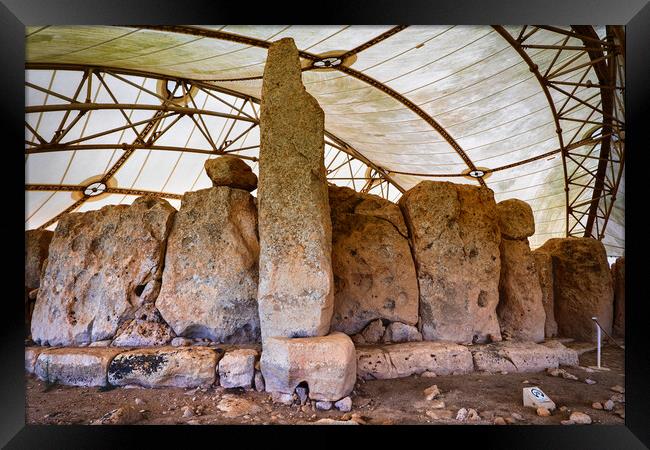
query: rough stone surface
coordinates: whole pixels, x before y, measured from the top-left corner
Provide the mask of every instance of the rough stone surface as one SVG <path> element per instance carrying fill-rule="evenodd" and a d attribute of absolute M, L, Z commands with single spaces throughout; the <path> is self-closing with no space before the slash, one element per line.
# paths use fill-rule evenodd
<path fill-rule="evenodd" d="M 399 322 L 391 322 L 386 328 L 383 338 L 383 343 L 398 343 L 418 341 L 422 341 L 422 336 L 416 327 Z"/>
<path fill-rule="evenodd" d="M 585 341 L 594 341 L 596 333 L 592 317 L 596 317 L 605 331 L 611 334 L 612 330 L 613 302 L 613 284 L 605 249 L 602 243 L 592 238 L 552 238 L 536 251 L 550 254 L 553 260 L 555 318 L 557 322 L 559 335 Z"/>
<path fill-rule="evenodd" d="M 502 336 L 513 340 L 539 342 L 543 341 L 545 336 L 545 312 L 539 280 L 536 270 L 535 261 L 530 249 L 527 239 L 517 240 L 504 239 L 500 243 L 501 257 L 501 271 L 499 287 L 500 299 L 497 310 Z M 503 218 L 501 222 L 508 222 Z"/>
<path fill-rule="evenodd" d="M 450 375 L 454 373 L 468 373 L 473 371 L 472 355 L 467 347 L 453 343 L 433 342 L 422 341 L 378 346 L 361 346 L 357 348 L 357 366 L 358 376 L 366 380 L 400 378 L 422 373 L 426 371 L 433 372 L 439 375 Z"/>
<path fill-rule="evenodd" d="M 214 187 L 223 186 L 250 191 L 257 189 L 257 177 L 249 165 L 240 158 L 233 156 L 221 156 L 216 158 L 205 160 L 204 167 L 208 176 L 211 180 Z"/>
<path fill-rule="evenodd" d="M 157 347 L 155 348 L 145 348 L 126 351 L 115 357 L 108 368 L 108 380 L 110 384 L 119 386 L 130 385 L 139 385 L 145 387 L 196 387 L 210 385 L 216 380 L 216 366 L 220 355 L 212 349 L 197 347 L 180 348 L 172 347 Z"/>
<path fill-rule="evenodd" d="M 531 236 L 535 233 L 535 227 L 532 209 L 528 203 L 518 199 L 508 199 L 498 203 L 497 208 L 499 216 L 499 224 L 501 232 L 503 238 L 514 240 L 521 240 Z"/>
<path fill-rule="evenodd" d="M 35 366 L 37 359 L 41 352 L 46 349 L 42 347 L 25 347 L 25 371 L 29 374 L 33 374 L 35 370 Z"/>
<path fill-rule="evenodd" d="M 331 260 L 331 224 L 324 157 L 324 113 L 314 98 L 306 92 L 301 79 L 301 68 L 297 49 L 292 39 L 285 38 L 270 44 L 263 77 L 260 131 L 260 175 L 258 191 L 260 248 L 258 301 L 262 338 L 264 342 L 267 337 L 304 337 L 323 336 L 329 332 L 333 310 L 334 288 Z"/>
<path fill-rule="evenodd" d="M 613 281 L 614 293 L 613 320 L 613 333 L 617 336 L 625 336 L 625 257 L 618 257 L 611 267 L 611 272 Z"/>
<path fill-rule="evenodd" d="M 180 337 L 205 338 L 224 343 L 249 343 L 259 341 L 259 320 L 257 308 L 257 267 L 259 252 L 257 233 L 257 214 L 254 198 L 246 191 L 225 187 L 214 187 L 185 194 L 169 236 L 161 291 L 156 304 L 163 317 Z"/>
<path fill-rule="evenodd" d="M 159 346 L 164 345 L 170 342 L 174 336 L 173 330 L 169 326 L 162 318 L 160 314 L 153 304 L 148 303 L 135 312 L 135 318 L 128 322 L 118 330 L 117 334 L 111 345 L 116 346 L 140 347 L 147 346 Z"/>
<path fill-rule="evenodd" d="M 344 412 L 348 412 L 351 411 L 352 407 L 352 399 L 348 396 L 336 402 L 335 402 L 334 406 L 340 411 Z"/>
<path fill-rule="evenodd" d="M 540 344 L 519 342 L 501 342 L 482 346 L 475 346 L 471 348 L 474 364 L 474 368 L 478 371 L 484 371 L 494 373 L 505 371 L 508 372 L 539 372 L 549 368 L 558 368 L 558 351 Z"/>
<path fill-rule="evenodd" d="M 370 320 L 379 319 L 402 322 L 414 326 L 418 319 L 418 288 L 414 264 L 408 240 L 408 232 L 399 206 L 378 196 L 358 193 L 351 189 L 329 185 L 329 191 L 332 225 L 332 263 L 335 286 L 334 312 L 330 329 L 348 334 L 358 333 Z"/>
<path fill-rule="evenodd" d="M 567 347 L 563 345 L 560 341 L 556 340 L 552 340 L 541 343 L 547 347 L 552 348 L 557 356 L 559 365 L 574 366 L 579 366 L 579 356 L 577 351 L 573 349 Z"/>
<path fill-rule="evenodd" d="M 265 384 L 263 376 L 260 370 L 256 370 L 255 373 L 254 378 L 254 382 L 255 390 L 259 392 L 261 392 L 265 390 Z"/>
<path fill-rule="evenodd" d="M 554 306 L 554 291 L 553 274 L 552 257 L 548 254 L 543 252 L 533 251 L 532 253 L 535 260 L 535 264 L 542 295 L 542 302 L 545 313 L 545 336 L 549 338 L 557 336 L 557 324 L 555 319 Z"/>
<path fill-rule="evenodd" d="M 25 287 L 29 290 L 37 289 L 40 285 L 42 269 L 48 257 L 50 243 L 54 234 L 52 231 L 35 229 L 25 231 Z"/>
<path fill-rule="evenodd" d="M 36 361 L 34 373 L 40 379 L 52 383 L 59 383 L 64 385 L 83 386 L 107 386 L 107 370 L 110 362 L 121 351 L 113 348 L 56 348 L 43 350 L 39 355 Z"/>
<path fill-rule="evenodd" d="M 33 314 L 31 328 L 33 340 L 42 345 L 77 345 L 112 338 L 121 325 L 134 318 L 135 311 L 144 304 L 154 302 L 159 292 L 167 237 L 175 210 L 166 200 L 151 196 L 143 196 L 135 200 L 132 205 L 110 205 L 94 211 L 67 214 L 59 220 L 51 243 L 47 266 L 44 271 Z"/>
<path fill-rule="evenodd" d="M 420 293 L 420 329 L 425 340 L 443 340 L 461 343 L 478 343 L 502 340 L 495 310 L 499 300 L 498 288 L 500 268 L 500 257 L 499 246 L 501 238 L 493 192 L 486 188 L 442 182 L 423 181 L 404 194 L 399 200 L 412 240 Z"/>
<path fill-rule="evenodd" d="M 348 336 L 337 331 L 326 336 L 309 338 L 288 338 L 276 337 L 270 338 L 265 342 L 260 363 L 266 386 L 267 392 L 293 393 L 296 387 L 302 382 L 306 382 L 309 390 L 310 399 L 325 401 L 337 401 L 346 396 L 352 391 L 356 378 L 356 357 L 354 345 Z"/>
<path fill-rule="evenodd" d="M 366 343 L 377 343 L 381 342 L 385 332 L 385 328 L 381 319 L 377 319 L 370 322 L 362 331 L 361 335 Z"/>
<path fill-rule="evenodd" d="M 238 349 L 227 352 L 222 358 L 219 363 L 219 373 L 220 385 L 226 388 L 236 388 L 234 387 L 251 388 L 253 385 L 255 370 L 255 361 L 258 355 L 258 351 L 251 349 Z"/>
<path fill-rule="evenodd" d="M 592 421 L 591 417 L 584 413 L 576 411 L 576 412 L 571 413 L 569 420 L 576 424 L 590 424 L 593 422 Z"/>

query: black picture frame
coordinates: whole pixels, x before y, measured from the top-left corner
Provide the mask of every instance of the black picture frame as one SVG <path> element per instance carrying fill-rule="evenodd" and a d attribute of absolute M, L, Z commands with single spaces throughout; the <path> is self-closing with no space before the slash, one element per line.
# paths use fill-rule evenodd
<path fill-rule="evenodd" d="M 436 1 L 310 2 L 297 5 L 269 2 L 259 5 L 249 2 L 193 0 L 189 2 L 141 0 L 2 0 L 0 7 L 0 27 L 3 69 L 0 73 L 3 88 L 2 117 L 5 126 L 3 156 L 5 218 L 0 223 L 5 243 L 5 313 L 0 330 L 2 353 L 0 379 L 2 422 L 0 426 L 0 443 L 7 448 L 145 448 L 177 440 L 187 449 L 190 440 L 199 439 L 211 445 L 225 445 L 225 435 L 238 437 L 228 444 L 251 448 L 253 439 L 259 439 L 261 445 L 309 446 L 324 443 L 331 447 L 351 444 L 347 439 L 360 438 L 363 444 L 384 443 L 389 434 L 397 438 L 401 445 L 416 446 L 455 445 L 473 442 L 478 448 L 627 449 L 650 447 L 650 391 L 646 384 L 650 379 L 650 347 L 644 342 L 647 323 L 643 268 L 645 191 L 641 185 L 647 177 L 642 173 L 648 141 L 642 134 L 647 125 L 645 120 L 649 102 L 650 6 L 647 0 L 534 0 L 452 0 Z M 626 426 L 527 426 L 497 427 L 493 426 L 373 427 L 161 427 L 25 426 L 24 352 L 22 292 L 20 286 L 24 227 L 18 219 L 24 212 L 24 176 L 17 147 L 24 147 L 24 29 L 25 25 L 68 24 L 178 24 L 202 23 L 389 24 L 599 24 L 626 25 L 626 148 L 626 241 L 632 243 L 626 250 L 627 269 L 626 282 Z"/>

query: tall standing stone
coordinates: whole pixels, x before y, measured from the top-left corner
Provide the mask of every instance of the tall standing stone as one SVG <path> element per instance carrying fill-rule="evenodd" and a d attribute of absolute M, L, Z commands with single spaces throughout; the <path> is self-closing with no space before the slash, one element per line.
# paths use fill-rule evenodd
<path fill-rule="evenodd" d="M 611 267 L 611 270 L 614 287 L 614 308 L 613 333 L 618 336 L 625 336 L 625 257 L 618 257 Z"/>
<path fill-rule="evenodd" d="M 110 205 L 94 211 L 67 214 L 59 220 L 51 243 L 47 266 L 44 270 L 33 314 L 31 327 L 33 340 L 42 345 L 75 345 L 113 338 L 121 325 L 135 318 L 135 313 L 146 303 L 153 303 L 159 292 L 167 237 L 176 210 L 165 200 L 151 195 L 137 198 L 131 205 Z"/>
<path fill-rule="evenodd" d="M 547 253 L 552 257 L 553 265 L 555 316 L 558 326 L 559 336 L 583 340 L 594 341 L 596 336 L 595 326 L 591 318 L 596 317 L 605 331 L 610 334 L 612 330 L 613 302 L 613 285 L 604 245 L 598 240 L 591 238 L 578 238 L 571 237 L 550 239 L 535 251 Z"/>
<path fill-rule="evenodd" d="M 28 290 L 37 289 L 40 285 L 40 279 L 43 266 L 47 259 L 49 251 L 49 247 L 54 233 L 48 230 L 42 230 L 34 229 L 25 232 L 25 286 Z"/>
<path fill-rule="evenodd" d="M 496 313 L 499 296 L 500 253 L 499 248 L 501 237 L 493 192 L 487 188 L 443 182 L 423 181 L 403 195 L 399 202 L 411 235 L 420 293 L 420 326 L 424 340 L 445 340 L 461 343 L 480 343 L 502 340 Z"/>
<path fill-rule="evenodd" d="M 245 190 L 221 186 L 185 193 L 169 236 L 161 292 L 155 303 L 163 317 L 171 326 L 177 335 L 194 338 L 206 338 L 223 343 L 248 343 L 259 341 L 259 321 L 257 307 L 257 269 L 259 250 L 257 235 L 257 213 L 253 196 Z"/>
<path fill-rule="evenodd" d="M 535 259 L 535 264 L 542 294 L 542 301 L 546 315 L 545 322 L 545 334 L 546 338 L 557 337 L 557 324 L 555 319 L 554 306 L 554 292 L 553 273 L 552 258 L 549 254 L 542 252 L 535 251 L 532 252 Z"/>
<path fill-rule="evenodd" d="M 526 203 L 517 199 L 508 199 L 497 204 L 502 240 L 500 245 L 501 257 L 501 271 L 499 288 L 500 298 L 497 311 L 502 334 L 513 340 L 539 342 L 543 341 L 545 336 L 545 313 L 542 297 L 542 293 L 534 259 L 529 246 L 528 237 L 534 234 L 535 229 L 532 208 Z"/>
<path fill-rule="evenodd" d="M 324 113 L 314 98 L 306 92 L 301 79 L 301 70 L 298 52 L 292 39 L 286 37 L 269 46 L 263 81 L 261 111 L 260 174 L 258 188 L 260 252 L 258 301 L 262 339 L 273 336 L 294 337 L 322 336 L 328 333 L 333 309 L 333 279 L 331 263 L 331 225 L 324 158 Z"/>

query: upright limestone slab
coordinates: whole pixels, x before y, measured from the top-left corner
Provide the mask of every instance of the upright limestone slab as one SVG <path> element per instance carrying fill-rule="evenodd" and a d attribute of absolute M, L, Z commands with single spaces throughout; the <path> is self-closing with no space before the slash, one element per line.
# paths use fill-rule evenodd
<path fill-rule="evenodd" d="M 162 287 L 156 305 L 163 317 L 172 327 L 177 335 L 195 338 L 206 338 L 223 343 L 246 343 L 259 341 L 259 321 L 257 309 L 257 269 L 259 250 L 257 235 L 257 213 L 253 197 L 245 190 L 220 186 L 186 193 L 175 219 L 168 241 Z"/>
<path fill-rule="evenodd" d="M 493 192 L 487 188 L 443 182 L 423 181 L 403 195 L 399 202 L 411 234 L 420 294 L 420 326 L 424 340 L 445 340 L 460 343 L 479 343 L 501 340 L 496 308 L 499 298 L 500 253 L 499 248 L 501 238 Z"/>
<path fill-rule="evenodd" d="M 134 318 L 135 313 L 143 304 L 154 302 L 159 292 L 167 237 L 175 210 L 166 200 L 146 195 L 135 200 L 132 205 L 110 205 L 94 211 L 68 214 L 60 219 L 51 242 L 47 266 L 43 274 L 33 314 L 31 327 L 33 340 L 40 345 L 74 345 L 113 338 L 121 325 Z"/>
<path fill-rule="evenodd" d="M 527 237 L 531 236 L 535 230 L 533 213 L 531 207 L 526 203 L 517 199 L 508 199 L 497 204 L 502 240 L 500 246 L 501 255 L 500 296 L 497 312 L 502 334 L 513 340 L 539 342 L 543 341 L 545 336 L 545 311 L 542 298 L 542 292 L 534 258 L 530 249 Z"/>
<path fill-rule="evenodd" d="M 625 336 L 625 258 L 619 256 L 611 267 L 611 270 L 614 288 L 613 331 L 616 336 Z"/>
<path fill-rule="evenodd" d="M 542 301 L 545 311 L 546 316 L 545 323 L 545 337 L 549 338 L 557 336 L 557 324 L 555 319 L 554 306 L 554 293 L 553 272 L 552 257 L 548 254 L 543 252 L 533 251 L 532 253 L 535 260 L 535 265 L 542 293 Z"/>
<path fill-rule="evenodd" d="M 298 52 L 292 39 L 286 38 L 274 43 L 269 47 L 262 88 L 261 121 L 260 174 L 258 188 L 260 252 L 258 301 L 262 339 L 273 336 L 294 337 L 322 336 L 328 333 L 333 309 L 333 279 L 331 263 L 331 226 L 324 158 L 324 114 L 315 99 L 307 93 L 302 83 Z"/>
<path fill-rule="evenodd" d="M 596 336 L 595 326 L 591 318 L 596 316 L 604 330 L 611 335 L 613 318 L 613 302 L 614 296 L 612 279 L 604 245 L 593 238 L 569 238 L 551 238 L 535 251 L 547 253 L 552 257 L 553 265 L 555 316 L 559 336 L 581 340 L 594 341 Z"/>
<path fill-rule="evenodd" d="M 418 289 L 414 263 L 408 240 L 408 232 L 398 205 L 377 196 L 358 193 L 348 188 L 329 186 L 333 235 L 332 262 L 335 284 L 335 303 L 331 329 L 351 335 L 362 331 L 368 323 L 378 318 L 404 324 L 415 325 L 418 319 Z"/>

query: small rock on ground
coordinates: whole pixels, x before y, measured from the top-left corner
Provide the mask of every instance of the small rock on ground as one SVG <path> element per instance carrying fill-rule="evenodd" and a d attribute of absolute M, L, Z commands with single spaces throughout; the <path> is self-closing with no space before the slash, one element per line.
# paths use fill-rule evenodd
<path fill-rule="evenodd" d="M 570 415 L 569 420 L 572 421 L 577 424 L 589 424 L 593 423 L 591 417 L 584 413 L 575 411 L 577 412 L 574 412 Z"/>
<path fill-rule="evenodd" d="M 347 412 L 351 411 L 352 407 L 352 402 L 351 398 L 348 396 L 336 402 L 334 405 L 338 410 L 343 412 Z"/>
<path fill-rule="evenodd" d="M 603 409 L 603 405 L 599 402 L 596 402 L 592 403 L 592 408 L 597 410 L 601 410 Z"/>
<path fill-rule="evenodd" d="M 547 408 L 543 407 L 538 407 L 536 411 L 537 415 L 541 417 L 547 417 L 551 415 L 550 411 Z"/>
<path fill-rule="evenodd" d="M 437 386 L 438 385 L 433 385 L 428 388 L 424 390 L 424 395 L 425 393 L 426 400 L 432 400 L 439 396 L 441 393 Z"/>

